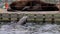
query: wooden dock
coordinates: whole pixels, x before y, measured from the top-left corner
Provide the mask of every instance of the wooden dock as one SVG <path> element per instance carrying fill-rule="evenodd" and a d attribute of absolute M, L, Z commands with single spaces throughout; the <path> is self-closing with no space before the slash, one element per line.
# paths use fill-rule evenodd
<path fill-rule="evenodd" d="M 11 12 L 6 11 L 6 9 L 0 9 L 0 21 L 7 21 L 18 20 L 24 16 L 28 16 L 30 17 L 26 20 L 29 21 L 34 22 L 32 21 L 37 22 L 44 22 L 42 21 L 49 22 L 60 22 L 60 12 L 58 11 L 45 11 L 47 12 L 43 11 L 31 11 L 27 12 L 29 11 L 24 11 L 23 13 L 23 11 Z"/>

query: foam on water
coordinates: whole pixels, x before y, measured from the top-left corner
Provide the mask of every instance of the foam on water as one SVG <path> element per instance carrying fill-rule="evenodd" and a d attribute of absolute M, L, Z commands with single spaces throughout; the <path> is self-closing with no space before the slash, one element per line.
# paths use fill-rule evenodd
<path fill-rule="evenodd" d="M 3 25 L 1 26 L 0 30 L 0 34 L 60 34 L 60 25 L 54 24 L 50 24 L 40 25 L 33 23 L 26 23 L 24 26 L 15 24 L 16 25 L 12 24 L 8 25 L 9 24 Z"/>

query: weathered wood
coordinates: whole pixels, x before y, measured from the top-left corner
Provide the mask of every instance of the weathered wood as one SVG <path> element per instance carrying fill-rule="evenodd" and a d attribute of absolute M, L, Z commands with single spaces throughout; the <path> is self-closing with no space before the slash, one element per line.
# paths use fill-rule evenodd
<path fill-rule="evenodd" d="M 4 21 L 5 20 L 5 21 L 11 21 L 11 20 L 19 20 L 18 24 L 21 21 L 22 21 L 21 23 L 23 23 L 26 19 L 29 21 L 34 21 L 34 16 L 36 16 L 36 18 L 35 21 L 39 21 L 40 22 L 40 21 L 43 21 L 43 16 L 42 15 L 45 14 L 45 16 L 44 16 L 46 18 L 45 21 L 51 21 L 52 17 L 51 15 L 54 15 L 54 19 L 55 21 L 60 21 L 60 12 L 59 11 L 34 11 L 34 12 L 33 11 L 30 11 L 28 12 L 28 11 L 23 11 L 23 12 L 22 11 L 17 11 L 17 12 L 8 12 L 8 11 L 6 11 L 6 9 L 1 9 L 1 11 L 0 11 L 0 21 Z M 27 17 L 25 18 L 23 16 L 29 16 L 28 20 Z M 3 13 L 3 16 L 2 16 Z M 23 18 L 22 17 L 23 17 Z M 18 18 L 18 19 L 17 19 Z M 21 19 L 20 18 L 21 18 Z M 19 19 L 20 19 L 20 20 Z"/>

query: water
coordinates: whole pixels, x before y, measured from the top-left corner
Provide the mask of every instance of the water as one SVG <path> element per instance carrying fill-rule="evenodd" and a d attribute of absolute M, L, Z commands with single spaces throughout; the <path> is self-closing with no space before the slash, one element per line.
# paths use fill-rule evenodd
<path fill-rule="evenodd" d="M 35 23 L 27 23 L 24 25 L 19 25 L 15 23 L 8 23 L 10 24 L 1 25 L 0 32 L 0 34 L 60 34 L 60 25 L 54 24 L 49 24 L 39 25 Z"/>

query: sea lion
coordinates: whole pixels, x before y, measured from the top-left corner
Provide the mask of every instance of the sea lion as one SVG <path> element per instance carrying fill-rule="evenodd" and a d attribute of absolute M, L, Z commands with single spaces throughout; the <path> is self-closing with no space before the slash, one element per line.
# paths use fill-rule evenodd
<path fill-rule="evenodd" d="M 33 0 L 27 1 L 29 0 L 23 1 L 19 0 L 21 1 L 15 1 L 13 2 L 9 5 L 12 10 L 15 10 L 22 11 L 20 10 L 25 11 L 58 11 L 60 9 L 55 5 L 57 4 L 52 4 L 48 3 L 38 0 Z"/>

